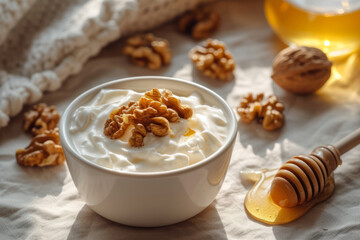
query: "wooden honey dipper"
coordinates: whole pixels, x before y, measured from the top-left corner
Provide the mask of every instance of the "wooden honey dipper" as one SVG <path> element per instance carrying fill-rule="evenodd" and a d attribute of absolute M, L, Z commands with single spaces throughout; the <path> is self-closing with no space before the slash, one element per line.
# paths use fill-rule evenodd
<path fill-rule="evenodd" d="M 270 195 L 273 201 L 278 205 L 285 208 L 294 207 L 302 204 L 311 200 L 321 193 L 328 181 L 330 174 L 342 163 L 340 156 L 359 144 L 360 144 L 360 129 L 359 129 L 345 137 L 333 145 L 326 145 L 315 148 L 311 154 L 307 155 L 300 155 L 292 158 L 286 162 L 283 165 L 276 174 L 272 183 L 270 191 Z"/>

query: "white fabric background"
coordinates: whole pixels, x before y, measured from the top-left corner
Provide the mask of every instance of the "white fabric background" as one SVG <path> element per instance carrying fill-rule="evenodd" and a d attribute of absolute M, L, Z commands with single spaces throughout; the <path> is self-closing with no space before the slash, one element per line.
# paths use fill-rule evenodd
<path fill-rule="evenodd" d="M 24 104 L 30 104 L 39 100 L 44 92 L 57 90 L 65 79 L 71 75 L 78 73 L 82 68 L 83 64 L 91 57 L 97 54 L 105 45 L 121 36 L 137 31 L 142 31 L 157 26 L 206 0 L 71 0 L 0 0 L 0 128 L 7 125 L 11 117 L 16 115 L 21 111 Z"/>
<path fill-rule="evenodd" d="M 18 115 L 6 128 L 0 129 L 0 239 L 359 239 L 360 227 L 360 158 L 360 146 L 343 156 L 343 165 L 335 171 L 336 190 L 333 196 L 325 202 L 316 206 L 307 214 L 293 223 L 280 226 L 270 226 L 254 221 L 247 216 L 243 204 L 246 193 L 251 187 L 250 183 L 241 178 L 240 171 L 276 168 L 292 156 L 302 153 L 306 154 L 318 145 L 335 142 L 360 126 L 360 107 L 359 57 L 355 54 L 335 68 L 344 71 L 344 77 L 340 78 L 335 75 L 317 94 L 305 97 L 292 95 L 283 91 L 273 84 L 270 76 L 272 59 L 284 46 L 271 31 L 263 14 L 263 1 L 222 1 L 211 5 L 221 13 L 222 25 L 214 37 L 224 41 L 234 56 L 237 66 L 234 82 L 224 83 L 207 79 L 194 70 L 188 58 L 188 52 L 197 42 L 176 32 L 173 22 L 154 30 L 154 33 L 169 40 L 174 53 L 173 62 L 168 66 L 156 71 L 140 68 L 132 65 L 120 53 L 124 43 L 120 41 L 111 44 L 96 57 L 87 62 L 81 72 L 65 81 L 61 89 L 45 96 L 41 101 L 55 105 L 61 114 L 76 96 L 95 85 L 119 78 L 142 75 L 153 75 L 174 76 L 202 84 L 216 91 L 235 109 L 242 95 L 250 91 L 255 92 L 275 93 L 285 105 L 286 124 L 282 130 L 274 132 L 266 132 L 260 125 L 239 123 L 239 130 L 232 158 L 224 184 L 215 201 L 204 211 L 190 220 L 170 226 L 157 228 L 133 228 L 114 223 L 101 217 L 88 208 L 80 198 L 68 172 L 66 165 L 48 168 L 22 168 L 17 165 L 14 154 L 17 149 L 26 146 L 31 138 L 21 130 L 22 116 Z"/>

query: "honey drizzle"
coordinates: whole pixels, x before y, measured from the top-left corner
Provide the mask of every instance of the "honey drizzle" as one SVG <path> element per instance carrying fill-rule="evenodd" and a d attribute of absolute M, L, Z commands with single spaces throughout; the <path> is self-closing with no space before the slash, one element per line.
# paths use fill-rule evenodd
<path fill-rule="evenodd" d="M 188 137 L 189 137 L 195 134 L 195 131 L 189 128 L 187 128 L 183 136 Z"/>
<path fill-rule="evenodd" d="M 325 186 L 323 191 L 316 197 L 312 200 L 296 207 L 288 208 L 283 208 L 275 204 L 270 197 L 270 188 L 273 180 L 278 169 L 272 170 L 265 170 L 254 172 L 245 172 L 241 174 L 251 181 L 256 181 L 253 186 L 247 194 L 244 202 L 245 208 L 249 216 L 261 222 L 271 225 L 277 225 L 291 222 L 301 217 L 317 204 L 324 201 L 330 197 L 334 191 L 335 186 L 333 174 L 330 175 L 328 182 Z"/>

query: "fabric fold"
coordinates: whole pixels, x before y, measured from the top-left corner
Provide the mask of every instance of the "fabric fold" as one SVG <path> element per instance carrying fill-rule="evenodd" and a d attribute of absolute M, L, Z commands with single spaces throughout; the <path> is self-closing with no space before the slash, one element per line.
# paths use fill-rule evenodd
<path fill-rule="evenodd" d="M 6 27 L 0 33 L 0 41 L 4 41 L 0 49 L 0 128 L 7 126 L 11 117 L 17 115 L 22 109 L 25 104 L 30 104 L 40 100 L 45 91 L 54 91 L 60 88 L 64 80 L 71 75 L 78 73 L 87 60 L 98 53 L 106 45 L 122 36 L 136 32 L 148 30 L 165 22 L 207 0 L 156 0 L 152 1 L 140 0 L 128 0 L 124 1 L 118 0 L 37 0 L 25 1 L 18 0 L 14 4 L 6 3 L 5 5 L 0 3 L 0 12 L 11 15 L 11 18 L 6 18 Z"/>

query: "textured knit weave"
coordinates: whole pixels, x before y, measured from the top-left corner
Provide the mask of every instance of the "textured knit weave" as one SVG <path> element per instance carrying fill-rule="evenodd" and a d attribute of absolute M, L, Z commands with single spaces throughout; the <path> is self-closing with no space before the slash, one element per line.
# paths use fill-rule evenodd
<path fill-rule="evenodd" d="M 67 77 L 80 71 L 86 60 L 97 53 L 108 43 L 126 34 L 150 29 L 207 0 L 71 0 L 0 0 L 0 127 L 6 126 L 12 116 L 16 115 L 21 111 L 24 104 L 31 104 L 40 99 L 44 91 L 53 91 L 59 88 Z"/>

